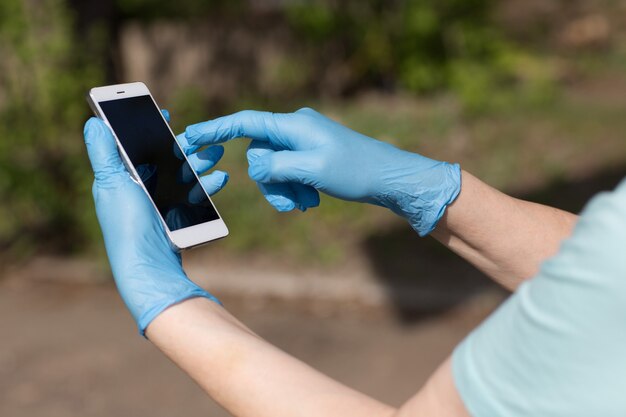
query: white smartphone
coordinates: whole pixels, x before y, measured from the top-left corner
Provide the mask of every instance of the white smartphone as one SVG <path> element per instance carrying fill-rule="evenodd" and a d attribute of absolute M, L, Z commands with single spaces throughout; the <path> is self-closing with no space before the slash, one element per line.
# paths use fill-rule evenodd
<path fill-rule="evenodd" d="M 144 189 L 161 218 L 168 236 L 172 243 L 179 249 L 188 249 L 228 235 L 228 229 L 202 185 L 196 172 L 189 168 L 188 160 L 177 142 L 173 133 L 145 84 L 141 82 L 95 87 L 88 92 L 87 100 L 95 115 L 103 120 L 111 129 L 116 140 L 121 157 L 134 180 Z M 193 189 L 193 198 L 189 197 Z"/>

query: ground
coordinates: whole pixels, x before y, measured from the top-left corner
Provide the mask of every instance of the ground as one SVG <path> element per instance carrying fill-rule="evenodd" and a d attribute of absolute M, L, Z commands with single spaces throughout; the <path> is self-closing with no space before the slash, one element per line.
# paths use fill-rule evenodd
<path fill-rule="evenodd" d="M 0 282 L 0 325 L 3 336 L 0 346 L 0 415 L 14 417 L 42 417 L 131 415 L 135 417 L 186 416 L 224 416 L 228 415 L 207 397 L 192 381 L 138 334 L 131 318 L 110 281 L 88 280 L 78 283 L 70 277 L 54 276 L 62 269 L 47 267 L 45 273 L 9 277 Z M 260 303 L 226 295 L 221 298 L 232 312 L 255 331 L 284 350 L 343 382 L 390 404 L 398 405 L 418 390 L 428 376 L 456 345 L 502 298 L 502 293 L 489 289 L 437 314 L 423 315 L 408 321 L 384 308 L 385 303 L 375 306 L 327 309 L 303 308 L 296 303 L 269 301 Z"/>

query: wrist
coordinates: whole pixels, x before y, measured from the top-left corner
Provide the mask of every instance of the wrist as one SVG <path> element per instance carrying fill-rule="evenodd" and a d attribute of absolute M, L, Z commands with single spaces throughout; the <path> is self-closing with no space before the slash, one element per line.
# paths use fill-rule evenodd
<path fill-rule="evenodd" d="M 198 286 L 191 287 L 177 294 L 167 294 L 153 304 L 137 319 L 137 323 L 140 334 L 145 337 L 146 336 L 145 332 L 148 327 L 157 317 L 170 308 L 191 299 L 202 298 L 207 299 L 220 306 L 223 304 L 214 296 Z"/>
<path fill-rule="evenodd" d="M 388 185 L 389 192 L 384 196 L 384 205 L 407 220 L 420 237 L 424 237 L 433 231 L 449 206 L 455 201 L 461 191 L 461 169 L 459 164 L 437 161 L 429 159 L 417 154 L 409 154 L 413 157 L 408 159 L 401 175 L 397 175 L 393 182 Z"/>
<path fill-rule="evenodd" d="M 155 318 L 169 308 L 186 300 L 194 298 L 206 298 L 221 306 L 220 300 L 190 280 L 182 270 L 175 271 L 158 268 L 151 268 L 151 272 L 141 271 L 133 275 L 125 274 L 121 276 L 115 273 L 117 286 L 122 297 L 137 325 L 140 334 L 145 337 L 145 330 Z"/>

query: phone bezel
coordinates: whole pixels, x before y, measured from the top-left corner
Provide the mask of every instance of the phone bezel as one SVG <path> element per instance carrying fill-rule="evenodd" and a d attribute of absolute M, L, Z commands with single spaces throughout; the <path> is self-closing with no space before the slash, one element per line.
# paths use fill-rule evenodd
<path fill-rule="evenodd" d="M 202 188 L 219 217 L 218 219 L 181 229 L 173 231 L 168 228 L 155 203 L 137 173 L 134 166 L 128 157 L 119 139 L 106 118 L 98 102 L 148 95 L 166 124 L 172 136 L 172 140 L 180 147 L 172 130 L 159 109 L 160 109 L 146 85 L 142 82 L 133 82 L 92 88 L 87 95 L 88 102 L 95 115 L 104 121 L 106 125 L 110 128 L 115 139 L 122 158 L 134 181 L 140 185 L 150 200 L 163 225 L 168 237 L 174 246 L 181 250 L 192 248 L 226 236 L 229 232 L 220 214 L 204 188 Z M 201 185 L 198 174 L 194 171 L 195 176 Z M 188 160 L 181 147 L 181 152 L 187 161 Z"/>

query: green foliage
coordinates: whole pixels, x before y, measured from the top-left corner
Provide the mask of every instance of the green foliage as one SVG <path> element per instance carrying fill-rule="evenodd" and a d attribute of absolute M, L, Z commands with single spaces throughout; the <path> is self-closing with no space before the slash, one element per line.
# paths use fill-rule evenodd
<path fill-rule="evenodd" d="M 89 189 L 91 177 L 80 134 L 81 127 L 87 113 L 84 96 L 89 86 L 102 80 L 93 63 L 88 64 L 85 56 L 80 54 L 65 3 L 57 0 L 42 0 L 36 4 L 19 0 L 3 0 L 0 4 L 0 48 L 3 58 L 0 62 L 0 186 L 0 248 L 24 249 L 45 246 L 66 250 L 71 250 L 85 243 L 95 225 Z"/>
<path fill-rule="evenodd" d="M 419 94 L 449 89 L 456 92 L 469 110 L 478 110 L 487 106 L 493 101 L 491 92 L 520 88 L 525 91 L 529 88 L 534 91 L 539 87 L 548 88 L 552 81 L 548 69 L 520 74 L 517 65 L 521 60 L 536 67 L 543 65 L 542 60 L 518 49 L 490 17 L 494 7 L 494 0 L 397 0 L 393 1 L 373 0 L 350 0 L 338 2 L 329 0 L 313 0 L 296 3 L 289 8 L 287 15 L 293 27 L 310 43 L 340 52 L 351 71 L 353 86 L 370 85 L 393 85 Z"/>

